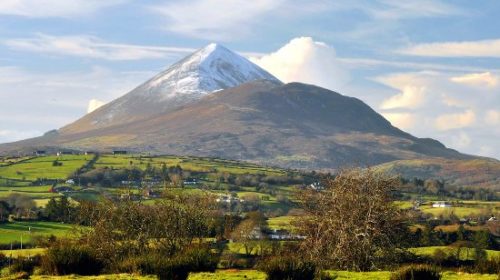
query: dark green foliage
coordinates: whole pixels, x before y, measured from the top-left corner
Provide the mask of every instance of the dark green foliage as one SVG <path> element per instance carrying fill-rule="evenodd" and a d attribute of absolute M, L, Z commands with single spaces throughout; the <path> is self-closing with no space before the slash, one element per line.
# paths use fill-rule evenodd
<path fill-rule="evenodd" d="M 484 274 L 499 274 L 500 277 L 500 257 L 497 256 L 488 260 L 488 259 L 484 258 L 477 260 L 475 265 L 474 272 Z"/>
<path fill-rule="evenodd" d="M 69 274 L 88 275 L 99 275 L 103 268 L 103 263 L 94 256 L 91 249 L 83 245 L 72 244 L 68 241 L 62 241 L 52 245 L 42 259 L 42 270 L 46 273 L 54 275 L 65 275 Z"/>
<path fill-rule="evenodd" d="M 268 280 L 311 280 L 315 279 L 316 271 L 316 266 L 311 262 L 304 261 L 299 258 L 295 257 L 287 256 L 276 256 L 265 259 L 258 264 L 258 269 L 266 273 Z"/>
<path fill-rule="evenodd" d="M 121 264 L 122 271 L 127 269 L 130 270 L 133 266 L 137 267 L 131 271 L 134 272 L 139 272 L 144 275 L 151 274 L 157 275 L 161 279 L 184 280 L 188 278 L 190 272 L 214 272 L 217 266 L 218 260 L 212 253 L 211 255 L 209 248 L 199 247 L 191 247 L 182 252 L 181 252 L 174 256 L 170 257 L 157 253 L 148 254 L 127 260 Z"/>
<path fill-rule="evenodd" d="M 392 273 L 390 280 L 438 280 L 442 278 L 438 270 L 434 267 L 426 265 L 412 265 L 403 267 Z"/>
<path fill-rule="evenodd" d="M 63 196 L 59 199 L 51 198 L 45 207 L 44 211 L 44 215 L 47 220 L 53 221 L 69 223 L 74 219 L 75 213 L 75 209 L 69 202 L 68 197 Z"/>
<path fill-rule="evenodd" d="M 30 275 L 33 271 L 35 266 L 37 266 L 40 262 L 40 258 L 38 257 L 32 257 L 30 258 L 21 258 L 13 259 L 9 269 L 9 272 L 13 274 L 15 273 L 24 272 Z"/>

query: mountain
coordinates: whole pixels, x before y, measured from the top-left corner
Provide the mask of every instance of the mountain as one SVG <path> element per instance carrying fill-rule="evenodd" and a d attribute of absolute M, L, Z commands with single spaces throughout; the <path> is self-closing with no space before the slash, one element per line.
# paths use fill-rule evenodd
<path fill-rule="evenodd" d="M 436 160 L 441 163 L 446 160 L 459 162 L 475 160 L 480 158 L 457 152 L 432 139 L 415 137 L 397 128 L 360 100 L 312 85 L 297 83 L 284 84 L 264 70 L 242 57 L 219 45 L 211 44 L 180 61 L 122 97 L 115 100 L 69 125 L 40 137 L 8 144 L 0 145 L 0 153 L 41 148 L 53 150 L 66 149 L 109 151 L 117 149 L 158 154 L 171 154 L 218 157 L 256 162 L 261 164 L 304 169 L 331 170 L 342 167 L 376 165 L 396 161 Z M 500 177 L 498 169 L 493 169 L 493 176 Z"/>
<path fill-rule="evenodd" d="M 125 95 L 105 105 L 80 119 L 76 122 L 60 129 L 60 133 L 77 133 L 126 123 L 143 119 L 155 115 L 163 113 L 214 92 L 236 86 L 249 81 L 264 79 L 279 82 L 276 78 L 252 62 L 220 45 L 212 43 L 181 60 Z"/>
<path fill-rule="evenodd" d="M 421 158 L 423 159 L 401 160 L 393 161 L 375 166 L 374 168 L 381 171 L 402 176 L 409 179 L 414 178 L 423 178 L 443 180 L 449 185 L 486 188 L 498 191 L 500 190 L 500 161 L 495 159 L 483 158 L 477 158 L 466 160 L 459 160 L 439 158 Z"/>

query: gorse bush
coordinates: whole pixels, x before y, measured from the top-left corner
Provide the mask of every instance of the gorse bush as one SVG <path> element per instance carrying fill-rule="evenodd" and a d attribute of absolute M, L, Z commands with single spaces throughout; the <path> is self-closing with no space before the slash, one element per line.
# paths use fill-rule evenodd
<path fill-rule="evenodd" d="M 13 259 L 11 264 L 9 268 L 9 272 L 12 274 L 18 273 L 22 273 L 31 274 L 36 266 L 40 263 L 40 257 L 36 256 L 37 257 L 27 258 L 21 258 Z"/>
<path fill-rule="evenodd" d="M 500 276 L 500 256 L 497 256 L 490 259 L 481 259 L 477 261 L 474 268 L 474 272 L 478 273 L 487 274 L 499 274 L 499 278 Z"/>
<path fill-rule="evenodd" d="M 258 265 L 258 269 L 266 273 L 267 275 L 267 280 L 311 280 L 315 279 L 316 273 L 316 266 L 311 262 L 304 261 L 300 259 L 295 257 L 281 256 L 277 256 L 264 259 Z"/>
<path fill-rule="evenodd" d="M 123 272 L 134 273 L 139 273 L 145 275 L 157 275 L 161 279 L 183 280 L 187 278 L 190 272 L 211 272 L 215 271 L 218 262 L 218 258 L 210 252 L 209 248 L 201 247 L 190 247 L 181 252 L 180 252 L 173 256 L 169 256 L 156 252 L 147 253 L 143 255 L 133 256 L 122 261 L 113 271 L 119 273 Z"/>
<path fill-rule="evenodd" d="M 427 265 L 411 265 L 409 266 L 403 267 L 392 273 L 390 280 L 437 280 L 441 279 L 440 272 L 434 267 Z"/>
<path fill-rule="evenodd" d="M 43 257 L 41 263 L 42 267 L 42 271 L 49 274 L 58 275 L 76 274 L 81 275 L 99 275 L 105 265 L 94 256 L 91 249 L 85 245 L 73 244 L 68 241 L 60 241 L 51 246 Z"/>

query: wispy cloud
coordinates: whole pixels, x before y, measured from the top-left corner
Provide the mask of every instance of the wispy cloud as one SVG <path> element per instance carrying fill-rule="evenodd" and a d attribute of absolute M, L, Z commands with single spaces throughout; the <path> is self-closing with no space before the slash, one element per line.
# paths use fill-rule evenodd
<path fill-rule="evenodd" d="M 84 35 L 68 36 L 52 36 L 43 34 L 39 34 L 31 38 L 4 39 L 3 44 L 15 50 L 31 51 L 56 55 L 64 55 L 84 57 L 112 60 L 132 60 L 162 58 L 172 56 L 177 56 L 180 54 L 186 54 L 195 50 L 191 48 L 167 47 L 109 43 L 97 37 Z"/>
<path fill-rule="evenodd" d="M 77 16 L 83 16 L 91 14 L 101 9 L 106 8 L 128 2 L 128 0 L 2 0 L 0 3 L 0 15 L 11 15 L 37 18 L 52 17 L 58 17 L 69 18 Z"/>
<path fill-rule="evenodd" d="M 472 86 L 487 87 L 496 87 L 498 83 L 499 79 L 499 77 L 495 75 L 490 72 L 485 72 L 483 73 L 473 73 L 460 76 L 453 77 L 452 76 L 451 81 L 458 83 Z"/>
<path fill-rule="evenodd" d="M 397 50 L 398 53 L 407 55 L 437 57 L 491 57 L 500 58 L 500 39 L 493 39 L 491 40 L 470 41 L 456 42 L 441 42 L 417 44 L 409 47 Z"/>
<path fill-rule="evenodd" d="M 438 116 L 435 121 L 435 125 L 438 130 L 448 130 L 462 128 L 470 126 L 475 122 L 476 118 L 474 111 L 470 110 L 461 113 L 451 114 L 446 114 Z"/>
<path fill-rule="evenodd" d="M 286 0 L 256 0 L 252 1 L 244 0 L 196 0 L 194 1 L 172 1 L 162 5 L 157 5 L 149 8 L 154 12 L 164 16 L 169 23 L 164 26 L 167 30 L 185 35 L 199 38 L 224 40 L 238 36 L 243 36 L 248 34 L 254 24 L 258 23 L 262 16 L 271 11 L 279 7 Z"/>

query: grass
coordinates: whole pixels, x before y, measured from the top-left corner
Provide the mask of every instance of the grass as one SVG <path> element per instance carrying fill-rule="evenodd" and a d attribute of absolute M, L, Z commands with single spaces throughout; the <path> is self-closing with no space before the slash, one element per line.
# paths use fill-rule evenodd
<path fill-rule="evenodd" d="M 45 254 L 46 249 L 44 248 L 33 248 L 31 249 L 26 249 L 6 250 L 0 250 L 0 254 L 4 254 L 5 256 L 15 258 L 24 257 L 28 257 L 37 255 L 41 255 Z"/>
<path fill-rule="evenodd" d="M 0 244 L 9 244 L 12 242 L 20 242 L 22 237 L 23 242 L 29 243 L 32 239 L 33 236 L 42 235 L 54 235 L 59 237 L 68 235 L 73 227 L 73 226 L 68 224 L 64 224 L 52 222 L 43 222 L 38 221 L 34 222 L 12 222 L 0 224 Z"/>
<path fill-rule="evenodd" d="M 125 168 L 134 167 L 142 169 L 145 169 L 148 163 L 159 169 L 164 162 L 168 167 L 180 165 L 182 169 L 198 172 L 214 172 L 222 173 L 227 172 L 233 174 L 247 174 L 283 175 L 284 171 L 280 169 L 269 168 L 247 163 L 235 161 L 209 158 L 167 156 L 151 157 L 135 155 L 102 155 L 94 166 L 99 167 Z"/>
<path fill-rule="evenodd" d="M 281 216 L 277 217 L 270 218 L 266 221 L 268 222 L 268 227 L 271 229 L 283 229 L 290 230 L 292 229 L 291 222 L 293 218 L 293 216 Z"/>
<path fill-rule="evenodd" d="M 0 167 L 0 177 L 14 179 L 32 180 L 33 181 L 38 178 L 55 179 L 65 179 L 72 173 L 85 164 L 89 160 L 93 157 L 89 156 L 81 155 L 63 155 L 58 157 L 54 156 L 37 157 L 18 163 L 7 166 Z M 53 166 L 54 160 L 58 160 L 63 166 Z"/>
<path fill-rule="evenodd" d="M 494 209 L 493 205 L 489 207 L 479 206 L 474 206 L 466 207 L 462 206 L 458 207 L 434 208 L 430 205 L 426 205 L 419 208 L 425 213 L 431 214 L 436 217 L 442 215 L 446 216 L 452 214 L 452 213 L 460 218 L 464 218 L 473 215 L 477 215 L 482 214 L 486 212 L 490 209 L 494 212 L 492 213 L 498 215 L 499 211 Z M 498 201 L 495 205 L 499 205 Z"/>
<path fill-rule="evenodd" d="M 219 270 L 213 273 L 194 273 L 189 276 L 188 280 L 203 280 L 207 279 L 220 280 L 265 280 L 266 276 L 264 273 L 256 270 L 239 270 L 234 269 L 230 270 Z M 336 271 L 329 271 L 329 273 L 337 277 L 336 279 L 367 280 L 388 280 L 392 272 L 386 271 L 364 272 Z M 29 279 L 41 280 L 42 279 L 58 279 L 62 280 L 71 279 L 99 279 L 103 280 L 114 279 L 136 279 L 141 280 L 158 279 L 154 276 L 143 276 L 127 274 L 114 274 L 112 275 L 90 276 L 78 276 L 74 275 L 64 276 L 33 276 Z M 499 276 L 491 274 L 472 274 L 447 271 L 442 273 L 443 277 L 442 280 L 497 280 Z"/>
<path fill-rule="evenodd" d="M 143 280 L 150 280 L 157 279 L 157 277 L 155 276 L 145 276 L 126 274 L 114 274 L 110 275 L 90 276 L 66 275 L 68 276 L 46 276 L 34 275 L 30 277 L 30 279 L 39 280 L 57 279 L 62 280 L 81 279 L 92 280 L 90 279 L 103 280 L 128 280 L 132 279 Z"/>
<path fill-rule="evenodd" d="M 446 246 L 427 246 L 429 247 L 424 247 L 410 248 L 410 251 L 418 255 L 422 255 L 422 256 L 426 255 L 429 256 L 433 255 L 436 250 L 440 249 L 446 252 L 452 252 L 455 248 L 456 247 Z M 473 259 L 474 255 L 474 249 L 472 248 L 462 248 L 462 250 L 460 254 L 460 259 L 464 260 L 469 259 Z M 486 250 L 487 254 L 488 257 L 491 258 L 496 257 L 500 257 L 500 251 L 488 250 Z"/>

